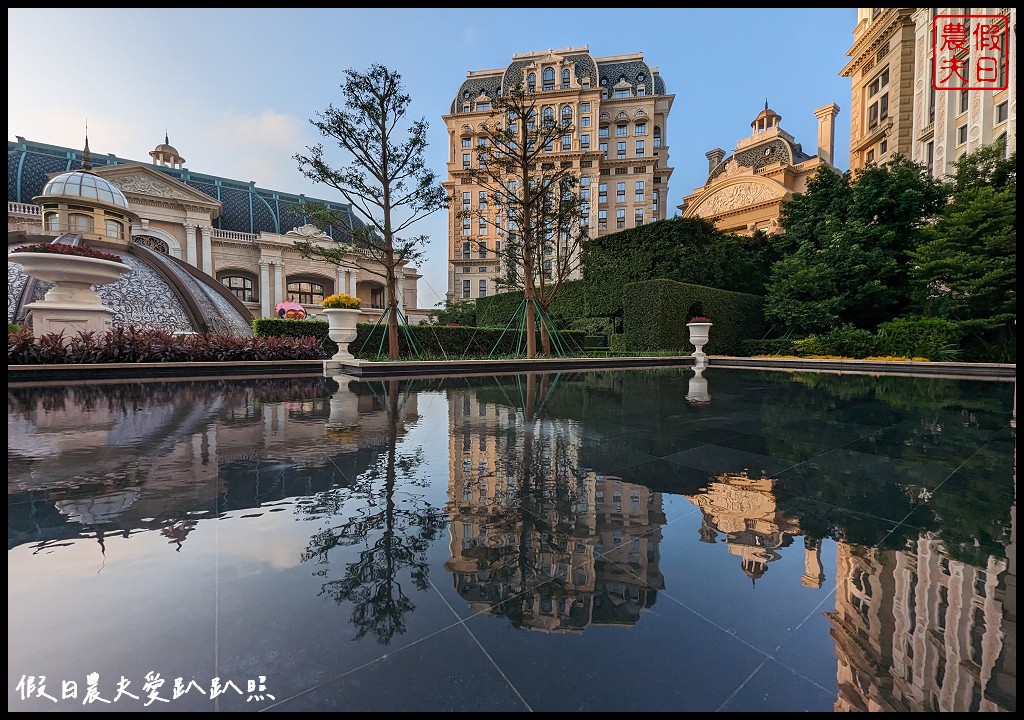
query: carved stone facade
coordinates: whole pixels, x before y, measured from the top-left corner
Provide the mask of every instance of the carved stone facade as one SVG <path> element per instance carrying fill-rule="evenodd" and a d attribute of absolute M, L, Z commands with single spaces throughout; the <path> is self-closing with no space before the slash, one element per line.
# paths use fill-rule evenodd
<path fill-rule="evenodd" d="M 737 142 L 732 155 L 727 157 L 723 150 L 716 148 L 706 153 L 709 163 L 708 181 L 685 197 L 679 207 L 685 217 L 699 217 L 713 221 L 720 231 L 749 236 L 758 230 L 774 234 L 780 230 L 778 221 L 783 203 L 793 194 L 806 190 L 807 182 L 822 165 L 830 165 L 834 152 L 834 120 L 839 111 L 838 105 L 830 104 L 814 111 L 818 119 L 818 154 L 813 156 L 804 153 L 801 145 L 780 127 L 781 117 L 766 105 L 751 123 L 753 134 Z"/>
<path fill-rule="evenodd" d="M 897 152 L 922 165 L 937 179 L 952 174 L 957 159 L 1005 136 L 1008 154 L 1015 152 L 1016 110 L 1016 8 L 859 8 L 849 61 L 840 74 L 851 79 L 850 171 L 889 161 Z M 996 24 L 1009 29 L 994 56 L 998 62 L 998 79 L 992 83 L 1006 89 L 936 89 L 933 76 L 933 21 L 943 15 L 976 17 L 968 22 L 963 62 L 968 69 L 977 68 L 979 55 L 970 22 Z"/>

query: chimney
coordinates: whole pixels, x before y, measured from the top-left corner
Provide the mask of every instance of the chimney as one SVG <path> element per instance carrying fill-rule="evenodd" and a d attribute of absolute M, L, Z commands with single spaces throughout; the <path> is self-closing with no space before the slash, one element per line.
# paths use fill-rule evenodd
<path fill-rule="evenodd" d="M 834 166 L 834 141 L 835 119 L 841 109 L 834 103 L 813 110 L 818 120 L 817 145 L 818 156 L 830 166 Z"/>
<path fill-rule="evenodd" d="M 725 151 L 719 148 L 715 148 L 705 154 L 709 162 L 708 171 L 710 175 L 725 156 Z"/>

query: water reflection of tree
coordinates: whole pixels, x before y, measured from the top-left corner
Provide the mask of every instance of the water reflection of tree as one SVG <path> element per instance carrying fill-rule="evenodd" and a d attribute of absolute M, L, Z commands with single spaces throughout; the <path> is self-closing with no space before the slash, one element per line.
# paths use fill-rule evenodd
<path fill-rule="evenodd" d="M 372 633 L 381 644 L 388 644 L 394 636 L 406 632 L 405 616 L 416 608 L 399 579 L 401 573 L 408 571 L 414 588 L 423 591 L 429 588 L 426 553 L 439 531 L 447 526 L 445 514 L 411 489 L 427 486 L 427 481 L 415 475 L 423 461 L 422 448 L 410 453 L 396 451 L 400 408 L 398 381 L 388 381 L 386 393 L 388 420 L 385 446 L 381 458 L 346 489 L 336 488 L 317 496 L 315 502 L 303 506 L 301 511 L 327 519 L 344 518 L 340 524 L 333 524 L 313 535 L 300 560 L 315 562 L 319 567 L 317 574 L 328 579 L 332 574 L 330 552 L 338 548 L 362 546 L 354 560 L 346 563 L 341 578 L 324 580 L 320 594 L 333 598 L 337 603 L 352 603 L 352 622 L 357 629 L 357 639 Z"/>

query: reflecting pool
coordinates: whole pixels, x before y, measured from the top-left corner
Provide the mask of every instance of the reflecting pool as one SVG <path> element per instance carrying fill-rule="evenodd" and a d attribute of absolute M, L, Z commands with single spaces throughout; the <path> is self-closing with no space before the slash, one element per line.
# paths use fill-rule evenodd
<path fill-rule="evenodd" d="M 362 382 L 345 376 L 8 386 L 8 710 L 587 711 L 1014 711 L 1016 701 L 1015 382 L 723 369 L 680 368 Z"/>

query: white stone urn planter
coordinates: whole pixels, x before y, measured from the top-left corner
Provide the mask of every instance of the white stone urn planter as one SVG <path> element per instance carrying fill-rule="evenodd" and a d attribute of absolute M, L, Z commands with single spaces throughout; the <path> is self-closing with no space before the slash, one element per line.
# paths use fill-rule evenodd
<path fill-rule="evenodd" d="M 332 308 L 322 310 L 327 317 L 329 330 L 328 334 L 331 340 L 335 342 L 339 348 L 338 352 L 330 359 L 335 361 L 344 360 L 353 360 L 354 356 L 348 351 L 348 346 L 357 336 L 357 323 L 362 312 L 358 309 Z"/>
<path fill-rule="evenodd" d="M 62 332 L 66 334 L 81 331 L 103 332 L 111 328 L 114 311 L 104 306 L 94 287 L 116 282 L 123 275 L 132 271 L 130 266 L 121 262 L 73 255 L 53 253 L 18 252 L 8 254 L 9 263 L 20 264 L 27 275 L 54 285 L 43 299 L 26 305 L 34 333 Z"/>
<path fill-rule="evenodd" d="M 704 364 L 706 361 L 706 356 L 703 350 L 704 345 L 708 342 L 710 329 L 713 323 L 709 321 L 691 321 L 686 324 L 689 332 L 689 341 L 695 346 L 695 351 L 691 356 L 696 358 L 699 364 Z"/>

